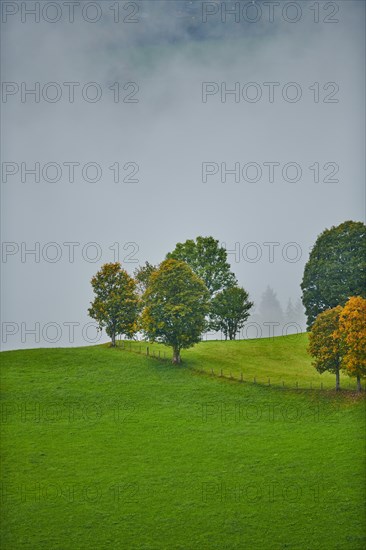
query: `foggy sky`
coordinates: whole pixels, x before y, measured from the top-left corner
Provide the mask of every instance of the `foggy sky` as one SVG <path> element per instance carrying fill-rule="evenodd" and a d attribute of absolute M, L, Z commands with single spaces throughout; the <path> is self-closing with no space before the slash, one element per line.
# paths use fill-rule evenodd
<path fill-rule="evenodd" d="M 289 298 L 295 302 L 301 295 L 300 282 L 310 249 L 320 231 L 347 220 L 364 220 L 364 1 L 339 2 L 338 23 L 324 23 L 326 2 L 320 2 L 320 22 L 315 24 L 308 3 L 300 2 L 303 17 L 294 24 L 283 20 L 280 8 L 272 24 L 265 15 L 256 24 L 245 21 L 221 23 L 220 12 L 201 24 L 195 11 L 193 23 L 177 16 L 183 2 L 138 2 L 138 23 L 114 23 L 109 1 L 99 3 L 104 14 L 99 22 L 87 23 L 77 10 L 73 24 L 64 16 L 57 22 L 22 20 L 19 12 L 2 24 L 2 82 L 27 83 L 28 87 L 55 82 L 63 89 L 59 102 L 21 100 L 20 93 L 8 96 L 2 103 L 2 162 L 19 164 L 19 173 L 2 180 L 2 241 L 20 250 L 2 259 L 2 321 L 20 329 L 1 344 L 3 349 L 89 344 L 82 335 L 82 327 L 88 322 L 87 309 L 92 298 L 90 279 L 103 263 L 116 260 L 114 243 L 119 243 L 119 260 L 130 273 L 146 260 L 158 264 L 177 243 L 198 236 L 214 236 L 232 252 L 227 257 L 239 281 L 257 305 L 268 284 L 274 289 L 284 309 Z M 231 174 L 223 184 L 219 173 L 202 182 L 202 165 L 205 161 L 217 166 L 256 163 L 264 169 L 259 182 L 235 181 Z M 226 83 L 227 89 L 255 82 L 264 95 L 255 103 L 228 94 L 222 103 L 219 91 L 202 102 L 202 82 Z M 31 165 L 54 162 L 63 167 L 61 180 L 34 182 L 31 175 L 21 182 L 21 162 Z M 118 161 L 122 167 L 129 162 L 139 165 L 138 183 L 114 182 L 111 166 Z M 133 89 L 122 90 L 128 81 L 138 84 L 137 103 L 115 103 L 110 86 L 119 81 L 122 97 Z M 88 82 L 98 82 L 103 93 L 99 102 L 91 103 L 82 98 L 80 89 Z M 99 163 L 103 177 L 94 183 L 83 180 L 80 168 L 88 162 Z M 302 178 L 297 182 L 282 181 L 281 168 L 292 161 L 302 168 Z M 301 87 L 302 99 L 293 103 L 282 99 L 283 86 L 294 81 Z M 42 327 L 51 322 L 63 327 L 61 339 L 55 343 L 42 336 Z M 58 262 L 46 261 L 42 255 L 43 246 L 55 242 L 63 254 Z M 323 183 L 325 163 L 337 163 L 339 183 Z M 21 242 L 30 249 L 40 242 L 40 262 L 29 255 L 21 259 Z M 337 103 L 324 103 L 323 99 L 333 88 L 322 89 L 329 81 L 338 84 Z M 21 322 L 29 328 L 40 322 L 41 332 L 39 343 L 30 335 L 22 335 Z M 94 249 L 84 244 L 96 242 L 103 255 L 96 263 L 84 257 Z M 269 183 L 264 163 L 281 163 L 274 181 Z M 64 82 L 78 82 L 74 103 L 69 103 Z M 81 163 L 75 170 L 75 181 L 70 183 L 65 162 Z M 266 82 L 277 82 L 273 104 L 268 101 Z M 320 164 L 320 183 L 316 183 L 309 165 Z M 78 323 L 72 343 L 64 323 Z M 319 82 L 320 100 L 316 103 L 310 86 Z M 286 252 L 292 259 L 297 249 L 302 252 L 298 262 L 286 260 Z M 74 262 L 69 261 L 70 242 L 76 244 Z M 262 256 L 256 261 L 251 261 L 259 249 Z M 56 249 L 46 248 L 51 258 Z"/>

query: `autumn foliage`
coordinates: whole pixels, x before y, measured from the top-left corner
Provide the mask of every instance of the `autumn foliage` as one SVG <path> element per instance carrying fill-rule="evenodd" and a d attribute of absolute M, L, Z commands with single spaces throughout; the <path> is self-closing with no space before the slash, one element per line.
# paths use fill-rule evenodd
<path fill-rule="evenodd" d="M 357 387 L 361 392 L 361 379 L 366 377 L 366 300 L 358 296 L 349 298 L 344 307 L 338 306 L 320 313 L 313 324 L 309 339 L 309 351 L 314 358 L 313 364 L 319 372 L 329 371 L 336 373 L 336 390 L 340 389 L 339 374 L 341 369 L 349 375 L 357 378 Z"/>
<path fill-rule="evenodd" d="M 356 297 L 351 297 L 345 305 L 341 312 L 339 320 L 339 328 L 337 336 L 341 337 L 342 355 L 342 367 L 347 371 L 350 376 L 356 376 L 359 390 L 361 389 L 360 384 L 360 379 L 366 377 L 366 300 L 358 296 Z"/>
<path fill-rule="evenodd" d="M 314 357 L 313 366 L 321 373 L 328 371 L 335 373 L 336 377 L 336 390 L 340 390 L 340 376 L 341 360 L 340 337 L 338 333 L 339 323 L 339 319 L 342 309 L 341 305 L 335 308 L 329 309 L 319 314 L 313 324 L 309 339 L 309 352 Z"/>

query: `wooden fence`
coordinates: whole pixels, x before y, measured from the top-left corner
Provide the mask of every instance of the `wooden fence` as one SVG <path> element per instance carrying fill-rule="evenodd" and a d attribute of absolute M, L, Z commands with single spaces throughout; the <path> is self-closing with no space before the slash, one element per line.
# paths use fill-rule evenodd
<path fill-rule="evenodd" d="M 294 385 L 284 381 L 277 382 L 268 377 L 263 382 L 263 378 L 259 381 L 256 376 L 249 378 L 241 371 L 240 375 L 233 375 L 232 372 L 225 372 L 222 368 L 216 371 L 212 368 L 208 370 L 195 368 L 190 366 L 190 370 L 203 375 L 225 379 L 242 383 L 246 383 L 263 386 L 287 389 L 310 390 L 332 390 L 335 388 L 324 387 L 323 381 L 318 384 L 311 382 L 307 384 L 302 381 L 300 386 L 297 380 Z M 168 355 L 166 351 L 160 351 L 151 350 L 150 346 L 145 343 L 137 344 L 137 341 L 133 347 L 131 341 L 121 341 L 117 342 L 117 346 L 126 351 L 162 361 L 168 361 L 170 364 L 172 359 L 171 354 Z M 350 391 L 357 391 L 356 380 L 353 385 L 349 379 L 347 383 L 341 384 L 341 389 L 346 389 Z M 362 391 L 366 391 L 365 386 Z"/>

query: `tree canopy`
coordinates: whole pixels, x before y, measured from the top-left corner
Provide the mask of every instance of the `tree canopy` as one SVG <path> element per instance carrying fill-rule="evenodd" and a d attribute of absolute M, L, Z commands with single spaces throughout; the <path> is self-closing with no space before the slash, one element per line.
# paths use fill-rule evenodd
<path fill-rule="evenodd" d="M 335 373 L 336 377 L 336 390 L 340 389 L 340 375 L 341 362 L 340 335 L 338 334 L 339 318 L 342 311 L 342 307 L 338 306 L 327 310 L 319 314 L 312 326 L 312 329 L 309 335 L 309 352 L 314 357 L 313 366 L 321 373 L 328 371 Z"/>
<path fill-rule="evenodd" d="M 218 293 L 213 299 L 211 305 L 211 325 L 214 330 L 222 331 L 226 340 L 229 336 L 230 341 L 235 339 L 237 333 L 244 325 L 249 316 L 249 311 L 253 304 L 249 299 L 249 295 L 243 288 L 235 286 L 227 288 Z"/>
<path fill-rule="evenodd" d="M 172 253 L 168 253 L 166 257 L 186 262 L 197 276 L 201 278 L 204 282 L 209 291 L 211 298 L 219 291 L 237 284 L 236 276 L 230 270 L 230 266 L 227 260 L 227 253 L 225 248 L 219 246 L 219 241 L 211 237 L 203 237 L 199 236 L 194 240 L 188 240 L 183 243 L 178 243 Z"/>
<path fill-rule="evenodd" d="M 143 296 L 144 309 L 142 315 L 142 327 L 146 335 L 150 340 L 165 343 L 173 348 L 173 363 L 181 363 L 180 353 L 181 349 L 190 347 L 201 340 L 201 335 L 205 328 L 205 317 L 208 311 L 209 293 L 204 283 L 192 270 L 186 263 L 171 258 L 162 262 L 158 269 L 151 274 L 146 292 Z"/>
<path fill-rule="evenodd" d="M 150 277 L 153 272 L 157 270 L 157 266 L 150 264 L 147 260 L 144 265 L 139 267 L 135 269 L 134 274 L 135 279 L 137 284 L 137 288 L 141 296 L 146 290 L 149 282 Z"/>
<path fill-rule="evenodd" d="M 310 329 L 318 314 L 325 310 L 345 304 L 349 297 L 356 296 L 366 297 L 366 226 L 361 222 L 347 221 L 339 225 L 323 231 L 318 237 L 312 250 L 308 261 L 305 267 L 301 288 L 303 293 L 302 298 L 308 321 L 308 325 Z"/>
<path fill-rule="evenodd" d="M 122 268 L 120 262 L 104 264 L 91 281 L 95 297 L 88 311 L 89 316 L 97 321 L 100 329 L 105 328 L 106 332 L 111 339 L 112 346 L 115 346 L 116 338 L 117 334 L 124 334 L 129 337 L 133 336 L 137 329 L 137 322 L 139 311 L 139 300 L 136 290 L 136 284 L 133 278 Z"/>
<path fill-rule="evenodd" d="M 361 378 L 366 378 L 366 300 L 359 296 L 349 299 L 341 311 L 339 319 L 339 329 L 338 336 L 341 340 L 342 358 L 342 366 L 350 376 L 356 376 L 358 389 L 361 390 Z"/>

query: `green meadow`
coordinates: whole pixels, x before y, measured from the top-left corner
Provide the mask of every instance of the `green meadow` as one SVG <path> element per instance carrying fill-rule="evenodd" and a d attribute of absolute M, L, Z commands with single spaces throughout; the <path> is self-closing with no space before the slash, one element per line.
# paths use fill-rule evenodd
<path fill-rule="evenodd" d="M 305 389 L 333 389 L 335 385 L 335 375 L 328 372 L 319 374 L 311 364 L 311 356 L 307 353 L 308 337 L 306 333 L 272 338 L 230 341 L 207 341 L 187 350 L 183 350 L 182 355 L 185 366 L 215 376 L 231 377 L 248 382 L 281 387 Z M 123 341 L 118 344 L 128 350 L 144 354 L 148 353 L 158 358 L 167 359 L 171 357 L 171 350 L 163 345 Z M 356 390 L 356 381 L 346 375 L 341 373 L 341 385 L 348 390 Z"/>
<path fill-rule="evenodd" d="M 337 394 L 332 389 L 334 381 L 331 375 L 317 375 L 306 354 L 306 337 L 289 336 L 277 339 L 230 342 L 204 342 L 182 353 L 183 363 L 178 368 L 163 360 L 164 347 L 150 346 L 149 355 L 161 353 L 161 360 L 139 353 L 139 343 L 113 349 L 106 345 L 82 348 L 22 350 L 2 353 L 2 512 L 1 547 L 7 550 L 29 549 L 68 550 L 112 548 L 138 550 L 292 549 L 361 550 L 366 546 L 366 529 L 364 521 L 365 487 L 365 398 L 347 388 L 348 378 L 343 379 L 345 390 Z M 244 383 L 225 378 L 231 370 L 236 376 L 243 372 Z M 267 387 L 268 376 L 274 384 Z M 222 367 L 225 376 L 217 376 Z"/>

